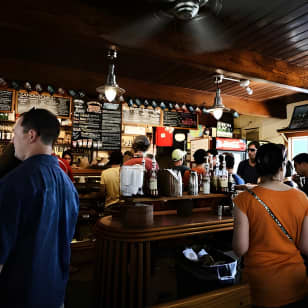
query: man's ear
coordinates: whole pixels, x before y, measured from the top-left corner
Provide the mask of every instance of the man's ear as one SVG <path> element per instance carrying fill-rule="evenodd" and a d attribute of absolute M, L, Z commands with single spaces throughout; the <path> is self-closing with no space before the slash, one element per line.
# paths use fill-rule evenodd
<path fill-rule="evenodd" d="M 30 129 L 27 134 L 28 134 L 29 139 L 29 143 L 32 143 L 36 141 L 39 136 L 36 130 L 32 129 Z"/>

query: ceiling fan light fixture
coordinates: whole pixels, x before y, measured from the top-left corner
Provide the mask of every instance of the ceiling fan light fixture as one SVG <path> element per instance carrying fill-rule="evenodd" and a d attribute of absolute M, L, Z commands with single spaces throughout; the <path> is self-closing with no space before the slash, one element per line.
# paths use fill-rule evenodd
<path fill-rule="evenodd" d="M 195 0 L 187 1 L 183 0 L 176 3 L 176 4 L 174 7 L 174 13 L 176 17 L 182 20 L 190 20 L 197 16 L 197 15 L 199 11 L 199 1 L 193 1 Z"/>

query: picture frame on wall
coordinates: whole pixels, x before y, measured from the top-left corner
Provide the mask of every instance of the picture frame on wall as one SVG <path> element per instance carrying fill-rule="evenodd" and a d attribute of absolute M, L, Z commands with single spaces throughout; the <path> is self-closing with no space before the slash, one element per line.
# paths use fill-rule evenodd
<path fill-rule="evenodd" d="M 297 106 L 295 107 L 293 113 L 291 120 L 291 121 L 288 128 L 291 129 L 307 129 L 308 127 L 308 104 L 304 105 Z"/>

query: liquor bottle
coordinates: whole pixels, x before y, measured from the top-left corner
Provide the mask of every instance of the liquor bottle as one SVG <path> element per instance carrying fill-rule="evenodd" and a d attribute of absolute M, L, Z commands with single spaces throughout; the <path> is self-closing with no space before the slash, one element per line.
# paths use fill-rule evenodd
<path fill-rule="evenodd" d="M 235 183 L 232 173 L 229 173 L 228 176 L 228 190 L 230 193 L 234 193 L 235 191 Z"/>
<path fill-rule="evenodd" d="M 226 168 L 225 154 L 224 156 L 223 154 L 222 169 L 220 173 L 219 180 L 220 178 L 220 186 L 221 192 L 228 192 L 228 172 Z"/>
<path fill-rule="evenodd" d="M 150 172 L 149 181 L 149 193 L 151 197 L 157 197 L 158 195 L 157 175 L 156 162 L 154 157 L 153 155 L 152 162 L 152 167 Z"/>
<path fill-rule="evenodd" d="M 198 185 L 199 193 L 202 194 L 203 192 L 203 186 L 202 186 L 204 174 L 200 173 L 196 174 L 198 175 Z"/>
<path fill-rule="evenodd" d="M 216 159 L 216 167 L 214 171 L 213 169 L 213 173 L 211 181 L 211 190 L 214 192 L 218 193 L 219 191 L 219 161 L 220 160 Z"/>
<path fill-rule="evenodd" d="M 143 177 L 142 186 L 138 188 L 138 190 L 137 194 L 140 195 L 144 195 L 145 190 L 146 192 L 147 182 L 147 177 L 145 165 L 145 159 L 144 155 L 142 161 L 143 173 Z"/>
<path fill-rule="evenodd" d="M 205 174 L 202 180 L 202 187 L 203 185 L 202 193 L 205 194 L 210 194 L 210 176 L 209 161 L 209 157 L 206 157 L 205 168 Z"/>

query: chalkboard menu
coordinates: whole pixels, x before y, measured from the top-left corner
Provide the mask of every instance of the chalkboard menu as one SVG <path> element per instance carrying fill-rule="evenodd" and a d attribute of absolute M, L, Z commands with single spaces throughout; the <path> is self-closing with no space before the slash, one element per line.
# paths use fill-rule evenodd
<path fill-rule="evenodd" d="M 81 139 L 81 129 L 79 123 L 80 118 L 80 114 L 84 114 L 85 112 L 85 104 L 84 100 L 79 99 L 75 99 L 73 102 L 74 108 L 73 117 L 73 121 L 72 140 L 74 141 L 78 141 L 76 140 Z"/>
<path fill-rule="evenodd" d="M 72 137 L 73 141 L 84 139 L 90 139 L 93 141 L 101 141 L 101 103 L 94 101 L 90 101 L 86 102 L 80 99 L 75 99 L 74 102 L 73 125 L 73 130 Z M 87 147 L 89 147 L 91 143 L 87 143 Z"/>
<path fill-rule="evenodd" d="M 47 109 L 48 110 L 56 115 L 60 118 L 70 118 L 71 106 L 71 97 L 66 97 L 55 95 L 52 96 L 47 94 L 40 94 L 36 92 L 30 92 L 30 93 L 23 91 L 19 91 L 17 95 L 17 113 L 21 114 L 22 113 L 27 111 L 34 107 L 39 108 Z"/>
<path fill-rule="evenodd" d="M 13 105 L 14 97 L 15 93 L 14 90 L 10 90 L 6 89 L 4 90 L 0 90 L 0 111 L 3 112 L 9 112 L 13 110 Z"/>
<path fill-rule="evenodd" d="M 74 147 L 85 147 L 100 150 L 116 150 L 121 148 L 121 120 L 122 116 L 121 111 L 121 105 L 109 103 L 102 103 L 95 101 L 85 101 L 81 99 L 74 99 L 73 128 L 72 138 Z"/>
<path fill-rule="evenodd" d="M 188 129 L 198 128 L 198 120 L 197 115 L 196 113 L 184 112 L 164 111 L 163 116 L 163 126 L 177 127 L 180 128 L 190 128 Z"/>
<path fill-rule="evenodd" d="M 160 126 L 161 124 L 161 110 L 159 109 L 156 110 L 143 108 L 132 108 L 124 107 L 123 110 L 123 123 L 126 124 L 142 124 L 154 126 Z"/>
<path fill-rule="evenodd" d="M 120 150 L 121 148 L 121 105 L 117 104 L 106 103 L 103 105 L 102 118 L 102 130 L 101 128 L 102 136 L 102 144 L 103 150 Z"/>

